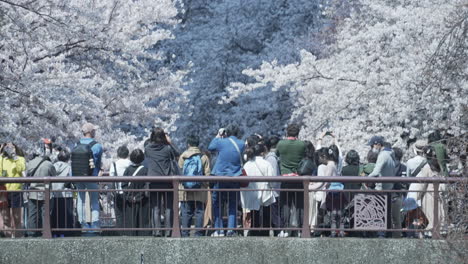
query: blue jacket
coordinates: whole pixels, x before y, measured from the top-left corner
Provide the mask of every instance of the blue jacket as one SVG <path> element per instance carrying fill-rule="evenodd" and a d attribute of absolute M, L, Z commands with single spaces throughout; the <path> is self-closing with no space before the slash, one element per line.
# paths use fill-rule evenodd
<path fill-rule="evenodd" d="M 208 150 L 215 152 L 219 152 L 214 166 L 211 173 L 217 176 L 239 176 L 241 173 L 242 166 L 240 161 L 242 154 L 244 151 L 244 141 L 240 140 L 233 136 L 228 138 L 232 138 L 240 150 L 240 155 L 233 144 L 230 139 L 226 138 L 217 138 L 213 139 L 209 145 Z"/>
<path fill-rule="evenodd" d="M 91 176 L 98 176 L 99 172 L 101 169 L 101 162 L 103 151 L 102 145 L 98 143 L 97 142 L 91 149 L 93 153 L 93 158 L 95 166 L 94 170 L 93 171 L 93 175 Z M 81 144 L 88 144 L 95 140 L 91 138 L 84 138 L 80 139 L 80 141 Z"/>

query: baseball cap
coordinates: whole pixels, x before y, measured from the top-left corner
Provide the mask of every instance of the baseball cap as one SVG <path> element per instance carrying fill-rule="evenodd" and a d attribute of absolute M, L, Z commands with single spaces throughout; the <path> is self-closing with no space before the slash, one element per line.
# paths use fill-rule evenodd
<path fill-rule="evenodd" d="M 384 143 L 384 137 L 380 136 L 373 136 L 368 143 L 369 147 L 370 146 L 377 144 L 383 145 Z"/>
<path fill-rule="evenodd" d="M 98 129 L 98 126 L 96 126 L 91 123 L 85 123 L 82 127 L 81 129 L 82 133 L 86 134 L 87 133 L 92 133 L 90 132 L 94 131 Z"/>

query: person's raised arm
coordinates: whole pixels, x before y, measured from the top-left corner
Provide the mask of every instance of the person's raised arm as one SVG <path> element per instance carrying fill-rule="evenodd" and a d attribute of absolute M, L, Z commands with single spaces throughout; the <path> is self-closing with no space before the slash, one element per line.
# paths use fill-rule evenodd
<path fill-rule="evenodd" d="M 210 143 L 208 147 L 208 150 L 211 151 L 217 151 L 218 149 L 218 145 L 221 138 L 217 137 L 213 139 Z"/>

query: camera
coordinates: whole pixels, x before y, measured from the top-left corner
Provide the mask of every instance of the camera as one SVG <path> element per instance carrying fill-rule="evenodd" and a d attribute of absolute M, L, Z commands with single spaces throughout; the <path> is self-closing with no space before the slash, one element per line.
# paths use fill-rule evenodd
<path fill-rule="evenodd" d="M 325 134 L 325 136 L 331 136 L 332 135 L 332 131 L 327 131 Z"/>
<path fill-rule="evenodd" d="M 222 136 L 226 136 L 226 129 L 224 128 L 220 128 L 218 131 L 218 135 L 224 137 Z"/>

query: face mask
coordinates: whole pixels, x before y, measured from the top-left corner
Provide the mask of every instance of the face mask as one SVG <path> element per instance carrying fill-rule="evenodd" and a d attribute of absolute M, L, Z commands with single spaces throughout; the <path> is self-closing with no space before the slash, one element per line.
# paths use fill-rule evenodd
<path fill-rule="evenodd" d="M 372 152 L 375 153 L 379 153 L 380 151 L 380 149 L 378 148 L 372 148 Z"/>

